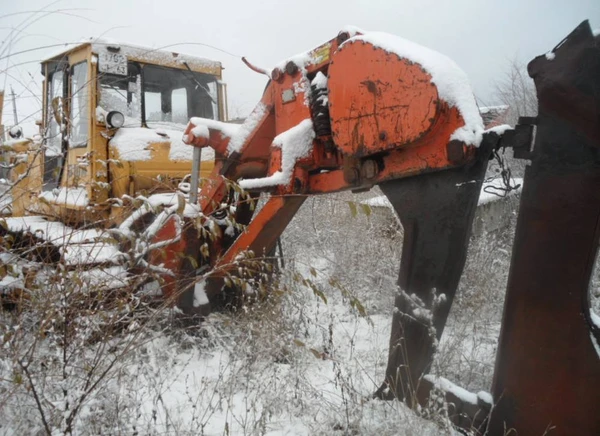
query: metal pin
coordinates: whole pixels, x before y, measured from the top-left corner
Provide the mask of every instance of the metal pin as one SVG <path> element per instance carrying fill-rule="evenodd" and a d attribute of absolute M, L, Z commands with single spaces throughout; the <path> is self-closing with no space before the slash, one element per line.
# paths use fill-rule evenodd
<path fill-rule="evenodd" d="M 201 153 L 202 149 L 198 147 L 194 147 L 193 152 L 192 168 L 191 181 L 190 187 L 189 200 L 191 204 L 198 204 L 198 191 L 199 185 L 201 157 Z"/>

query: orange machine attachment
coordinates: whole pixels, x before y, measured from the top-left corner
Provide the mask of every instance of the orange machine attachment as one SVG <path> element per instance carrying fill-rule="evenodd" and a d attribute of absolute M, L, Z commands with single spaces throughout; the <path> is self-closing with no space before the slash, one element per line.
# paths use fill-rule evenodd
<path fill-rule="evenodd" d="M 405 231 L 399 286 L 397 301 L 398 315 L 394 315 L 388 370 L 385 384 L 377 394 L 383 398 L 389 395 L 413 401 L 416 383 L 427 370 L 447 317 L 465 261 L 472 220 L 486 167 L 497 134 L 482 136 L 483 126 L 469 86 L 455 89 L 447 84 L 468 83 L 465 74 L 449 59 L 403 40 L 384 38 L 383 44 L 365 35 L 342 32 L 334 39 L 309 52 L 295 57 L 274 68 L 261 100 L 241 126 L 192 117 L 184 134 L 184 141 L 199 149 L 209 146 L 215 150 L 216 162 L 211 178 L 203 181 L 199 199 L 200 221 L 215 231 L 209 236 L 198 236 L 200 232 L 184 232 L 176 245 L 163 251 L 180 253 L 179 266 L 174 268 L 177 280 L 169 279 L 169 290 L 179 287 L 175 295 L 180 308 L 188 314 L 205 314 L 217 306 L 227 305 L 239 289 L 230 289 L 233 278 L 241 273 L 244 277 L 245 253 L 261 258 L 271 253 L 279 237 L 308 196 L 345 190 L 365 191 L 379 184 L 399 215 Z M 266 201 L 257 213 L 230 188 L 235 182 L 255 199 L 266 192 Z M 414 309 L 413 296 L 427 313 L 436 312 L 434 317 L 425 321 L 402 315 Z M 176 239 L 166 228 L 160 237 Z M 446 296 L 442 303 L 435 299 L 436 292 Z M 389 45 L 390 41 L 401 47 L 396 51 Z M 233 220 L 242 226 L 230 226 Z M 436 78 L 433 73 L 445 72 Z"/>
<path fill-rule="evenodd" d="M 281 195 L 322 193 L 351 189 L 366 189 L 383 181 L 463 165 L 474 157 L 473 147 L 451 139 L 454 132 L 464 126 L 465 122 L 458 109 L 441 100 L 431 76 L 419 64 L 366 42 L 351 39 L 341 46 L 350 36 L 346 31 L 339 36 L 305 55 L 299 56 L 276 68 L 261 100 L 245 124 L 233 133 L 230 125 L 193 117 L 184 136 L 189 144 L 199 147 L 211 146 L 221 159 L 211 178 L 211 188 L 203 191 L 202 210 L 210 214 L 210 203 L 218 203 L 216 193 L 223 185 L 217 174 L 234 181 L 243 179 L 242 186 L 250 190 L 270 191 Z"/>
<path fill-rule="evenodd" d="M 206 314 L 216 307 L 227 305 L 240 290 L 227 288 L 243 268 L 245 252 L 262 259 L 272 253 L 279 237 L 308 196 L 345 190 L 362 191 L 379 184 L 399 215 L 405 230 L 404 244 L 399 286 L 411 292 L 399 294 L 396 306 L 404 313 L 413 306 L 402 300 L 406 295 L 416 295 L 426 310 L 433 310 L 435 291 L 445 294 L 446 302 L 429 324 L 410 317 L 401 319 L 395 316 L 386 381 L 378 395 L 412 399 L 416 390 L 411 388 L 426 371 L 442 331 L 463 269 L 473 215 L 493 142 L 484 140 L 479 148 L 476 135 L 463 135 L 483 128 L 472 120 L 481 122 L 473 96 L 468 87 L 450 103 L 440 95 L 454 96 L 443 80 L 434 83 L 434 77 L 414 59 L 357 35 L 342 32 L 338 37 L 305 54 L 297 56 L 274 68 L 262 98 L 243 125 L 238 126 L 192 117 L 183 140 L 196 147 L 212 147 L 216 154 L 215 168 L 210 178 L 203 183 L 199 203 L 202 220 L 212 220 L 207 225 L 221 230 L 209 238 L 199 238 L 187 233 L 182 238 L 180 265 L 176 270 L 178 289 L 178 305 L 185 313 Z M 468 83 L 464 74 L 448 58 L 426 51 L 424 59 L 433 70 L 442 65 L 443 71 L 458 74 L 451 83 Z M 267 193 L 266 201 L 257 213 L 231 191 L 231 182 L 236 182 L 255 199 L 262 193 Z M 469 126 L 456 102 L 466 99 L 471 108 Z M 402 40 L 400 45 L 420 57 L 425 49 L 408 44 Z M 229 219 L 242 225 L 243 230 L 226 226 Z M 409 362 L 417 362 L 407 371 L 397 372 Z M 197 259 L 195 272 L 189 261 L 189 257 Z M 410 340 L 405 340 L 402 332 L 410 332 Z"/>
<path fill-rule="evenodd" d="M 412 60 L 346 32 L 341 32 L 338 37 L 305 54 L 297 56 L 273 69 L 270 80 L 261 100 L 246 121 L 240 127 L 201 118 L 192 118 L 184 134 L 184 141 L 196 147 L 212 147 L 217 155 L 215 168 L 211 177 L 204 183 L 199 204 L 204 216 L 209 217 L 232 200 L 227 187 L 228 181 L 239 182 L 240 186 L 256 196 L 262 191 L 272 195 L 257 215 L 246 219 L 246 229 L 226 243 L 221 240 L 209 241 L 210 253 L 211 286 L 207 287 L 209 300 L 217 299 L 222 286 L 217 280 L 240 253 L 250 250 L 259 255 L 269 252 L 307 195 L 348 190 L 365 190 L 386 181 L 463 166 L 474 160 L 476 145 L 452 139 L 454 134 L 466 124 L 458 108 L 441 99 L 431 75 L 419 64 Z"/>

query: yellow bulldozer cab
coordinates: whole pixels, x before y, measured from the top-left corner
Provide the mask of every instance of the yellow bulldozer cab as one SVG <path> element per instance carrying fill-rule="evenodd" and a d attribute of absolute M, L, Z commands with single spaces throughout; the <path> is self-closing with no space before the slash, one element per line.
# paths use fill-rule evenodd
<path fill-rule="evenodd" d="M 20 180 L 13 188 L 13 215 L 44 214 L 74 224 L 103 222 L 109 226 L 120 220 L 122 199 L 174 190 L 183 185 L 191 171 L 192 147 L 182 144 L 182 133 L 190 117 L 197 116 L 226 121 L 226 88 L 221 81 L 222 65 L 218 62 L 176 53 L 94 39 L 69 48 L 41 63 L 44 80 L 43 112 L 39 140 L 31 142 L 28 147 L 27 165 L 13 172 L 13 180 Z M 200 175 L 207 176 L 214 166 L 214 156 L 204 152 Z"/>

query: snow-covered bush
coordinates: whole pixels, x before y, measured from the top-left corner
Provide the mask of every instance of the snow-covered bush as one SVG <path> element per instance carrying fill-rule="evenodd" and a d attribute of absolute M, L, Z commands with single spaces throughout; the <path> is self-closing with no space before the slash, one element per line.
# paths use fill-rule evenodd
<path fill-rule="evenodd" d="M 110 381 L 119 371 L 128 355 L 145 341 L 147 326 L 152 323 L 156 312 L 145 309 L 143 300 L 124 289 L 112 290 L 85 275 L 83 270 L 68 270 L 62 266 L 46 274 L 40 272 L 20 289 L 20 295 L 13 294 L 17 307 L 0 312 L 0 391 L 3 431 L 16 434 L 77 434 L 91 422 L 101 419 L 104 413 L 101 399 Z"/>

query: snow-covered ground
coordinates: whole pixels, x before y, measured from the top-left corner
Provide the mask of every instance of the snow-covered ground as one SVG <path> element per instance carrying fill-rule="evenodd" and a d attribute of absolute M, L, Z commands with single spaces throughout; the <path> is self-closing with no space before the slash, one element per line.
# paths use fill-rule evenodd
<path fill-rule="evenodd" d="M 433 419 L 424 419 L 401 403 L 370 399 L 385 377 L 391 318 L 403 237 L 402 229 L 388 216 L 359 208 L 356 217 L 347 202 L 367 199 L 347 193 L 308 199 L 283 235 L 283 248 L 286 267 L 280 282 L 265 301 L 245 306 L 237 313 L 214 313 L 202 325 L 179 325 L 169 309 L 160 312 L 140 334 L 130 328 L 105 344 L 76 342 L 68 350 L 71 357 L 64 380 L 61 345 L 50 346 L 40 342 L 35 351 L 36 383 L 45 401 L 42 406 L 56 435 L 77 402 L 96 361 L 99 369 L 114 363 L 96 390 L 83 400 L 74 434 L 271 435 L 429 435 L 454 434 L 442 410 L 421 411 Z M 473 392 L 490 391 L 514 226 L 512 222 L 507 228 L 473 238 L 464 274 L 431 372 Z M 29 390 L 23 369 L 14 360 L 15 355 L 26 356 L 31 342 L 26 334 L 16 343 L 19 333 L 36 326 L 27 317 L 18 330 L 0 332 L 4 342 L 0 367 L 0 434 L 34 434 L 43 430 L 39 410 Z"/>
<path fill-rule="evenodd" d="M 358 200 L 351 193 L 309 199 L 284 233 L 283 244 L 286 267 L 280 283 L 267 301 L 249 305 L 238 313 L 213 314 L 201 325 L 178 327 L 167 311 L 162 312 L 137 336 L 123 333 L 107 343 L 110 350 L 81 340 L 66 347 L 71 357 L 63 378 L 61 343 L 42 341 L 35 351 L 35 382 L 46 400 L 42 407 L 51 426 L 61 428 L 77 402 L 83 404 L 75 424 L 76 434 L 207 434 L 297 435 L 332 434 L 435 435 L 453 432 L 442 413 L 434 413 L 434 421 L 422 419 L 400 402 L 386 402 L 370 399 L 384 378 L 393 302 L 402 242 L 402 231 L 397 222 L 376 213 L 352 215 L 347 202 Z M 497 254 L 495 238 L 479 246 L 480 254 L 470 262 L 464 285 L 440 347 L 433 372 L 474 391 L 489 390 L 500 315 L 502 282 L 506 276 L 508 255 Z M 0 416 L 0 434 L 26 434 L 43 429 L 38 408 L 24 381 L 17 385 L 5 381 L 26 378 L 15 357 L 23 355 L 23 346 L 31 343 L 31 328 L 36 322 L 26 317 L 19 332 L 4 331 L 4 356 L 0 361 Z M 79 401 L 90 368 L 105 368 L 111 369 L 92 394 Z M 473 285 L 490 262 L 499 262 L 495 272 L 485 278 L 486 287 L 497 279 L 498 290 L 481 289 Z M 59 295 L 51 310 L 52 317 L 61 320 L 65 296 Z M 79 276 L 71 283 L 58 282 L 59 289 L 79 286 Z M 77 327 L 85 332 L 93 322 L 87 320 Z M 45 292 L 49 292 L 57 282 L 50 278 Z"/>
<path fill-rule="evenodd" d="M 284 293 L 273 305 L 267 303 L 247 307 L 242 315 L 213 314 L 198 332 L 175 339 L 171 336 L 159 336 L 148 346 L 146 361 L 128 369 L 133 378 L 120 387 L 134 385 L 146 426 L 150 416 L 156 416 L 156 424 L 151 422 L 149 429 L 167 429 L 176 434 L 223 434 L 312 435 L 346 434 L 421 435 L 453 434 L 442 414 L 434 422 L 422 419 L 401 403 L 372 400 L 371 396 L 383 380 L 386 366 L 392 307 L 402 241 L 401 230 L 376 216 L 359 215 L 352 218 L 346 200 L 356 197 L 339 195 L 309 200 L 287 230 L 283 240 L 288 271 L 296 271 L 285 276 Z M 461 292 L 440 345 L 440 350 L 432 372 L 476 392 L 490 389 L 502 304 L 502 287 L 507 275 L 508 253 L 496 251 L 511 237 L 489 235 L 485 240 L 473 242 L 479 252 L 471 256 Z M 357 297 L 369 315 L 365 318 L 351 306 L 351 297 Z M 481 268 L 495 267 L 482 278 Z"/>

